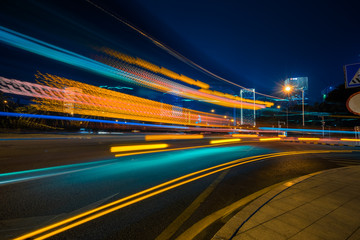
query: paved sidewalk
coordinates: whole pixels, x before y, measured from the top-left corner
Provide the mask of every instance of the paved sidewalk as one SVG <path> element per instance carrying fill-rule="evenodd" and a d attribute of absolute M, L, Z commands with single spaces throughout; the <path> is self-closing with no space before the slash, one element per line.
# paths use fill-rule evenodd
<path fill-rule="evenodd" d="M 352 166 L 348 167 L 335 169 L 325 171 L 315 174 L 308 175 L 286 183 L 270 191 L 252 202 L 238 213 L 222 228 L 217 233 L 212 239 L 214 240 L 233 239 L 233 240 L 274 239 L 278 240 L 285 239 L 290 239 L 294 240 L 303 239 L 346 239 L 351 240 L 360 239 L 360 166 Z"/>

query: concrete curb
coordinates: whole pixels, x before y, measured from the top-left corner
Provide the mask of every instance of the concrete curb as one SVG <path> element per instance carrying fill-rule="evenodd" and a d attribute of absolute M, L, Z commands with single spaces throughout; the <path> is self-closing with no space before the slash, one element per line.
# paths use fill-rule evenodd
<path fill-rule="evenodd" d="M 291 140 L 287 140 L 284 142 L 291 142 L 307 144 L 316 144 L 320 145 L 337 146 L 341 146 L 356 147 L 360 147 L 360 145 L 352 145 L 344 143 L 345 144 L 335 143 L 322 142 L 316 141 L 305 141 Z"/>
<path fill-rule="evenodd" d="M 233 217 L 213 236 L 212 240 L 225 240 L 232 239 L 236 234 L 241 227 L 258 211 L 264 206 L 281 193 L 295 185 L 316 175 L 323 174 L 328 174 L 338 169 L 331 169 L 329 170 L 321 171 L 303 176 L 289 181 L 269 191 L 253 201 L 240 211 Z"/>

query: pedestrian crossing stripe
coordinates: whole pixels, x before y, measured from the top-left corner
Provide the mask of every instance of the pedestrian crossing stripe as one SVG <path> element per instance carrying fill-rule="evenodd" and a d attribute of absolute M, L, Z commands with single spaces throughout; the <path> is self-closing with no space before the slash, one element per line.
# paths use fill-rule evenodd
<path fill-rule="evenodd" d="M 349 86 L 351 85 L 360 84 L 360 67 L 352 79 L 349 84 Z"/>

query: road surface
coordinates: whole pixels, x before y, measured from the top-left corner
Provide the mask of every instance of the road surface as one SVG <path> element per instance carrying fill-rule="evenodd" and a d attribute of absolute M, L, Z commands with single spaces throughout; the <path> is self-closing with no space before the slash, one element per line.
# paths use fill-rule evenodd
<path fill-rule="evenodd" d="M 0 240 L 24 236 L 31 239 L 97 239 L 182 239 L 184 231 L 190 231 L 194 239 L 209 239 L 241 206 L 230 211 L 220 218 L 213 213 L 222 210 L 235 202 L 260 190 L 280 182 L 321 170 L 360 163 L 360 153 L 351 151 L 357 148 L 278 142 L 246 142 L 209 146 L 208 140 L 166 141 L 173 148 L 181 148 L 181 150 L 164 151 L 116 158 L 109 150 L 111 146 L 123 145 L 124 141 L 106 138 L 36 140 L 32 139 L 24 140 L 1 141 L 0 146 L 6 151 L 1 151 L 0 197 L 3 204 L 0 205 Z M 206 225 L 199 225 L 204 218 L 211 219 Z M 140 144 L 136 138 L 125 144 Z M 40 228 L 40 234 L 26 236 Z M 194 231 L 193 226 L 201 226 L 201 231 Z M 51 227 L 45 231 L 46 225 Z"/>

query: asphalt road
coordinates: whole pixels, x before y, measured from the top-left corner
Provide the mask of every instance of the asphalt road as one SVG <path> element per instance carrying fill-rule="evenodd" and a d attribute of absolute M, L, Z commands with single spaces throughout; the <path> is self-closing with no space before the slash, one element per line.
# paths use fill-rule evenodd
<path fill-rule="evenodd" d="M 252 142 L 204 147 L 209 141 L 205 139 L 200 141 L 168 141 L 172 147 L 194 147 L 190 149 L 135 155 L 116 158 L 109 151 L 109 147 L 125 142 L 112 138 L 90 139 L 17 140 L 1 142 L 1 164 L 0 185 L 0 239 L 14 238 L 60 221 L 65 220 L 109 203 L 113 205 L 77 219 L 73 219 L 53 229 L 70 228 L 55 235 L 49 239 L 175 239 L 185 233 L 193 232 L 194 239 L 209 239 L 236 211 L 229 212 L 220 218 L 215 217 L 214 213 L 255 192 L 271 185 L 316 171 L 360 163 L 360 153 L 340 152 L 304 153 L 310 150 L 346 150 L 359 148 L 339 147 L 293 143 L 269 142 Z M 158 185 L 210 167 L 215 167 L 162 186 Z M 159 187 L 129 199 L 124 198 L 155 186 Z M 204 218 L 211 219 L 209 226 L 200 224 Z M 202 226 L 203 231 L 195 232 L 191 226 Z M 51 229 L 37 236 L 42 236 L 55 230 Z M 280 156 L 275 153 L 292 152 Z M 85 219 L 92 215 L 94 220 Z M 248 157 L 262 155 L 262 158 Z M 231 162 L 238 159 L 243 159 L 236 162 Z M 132 138 L 133 143 L 138 141 Z"/>

